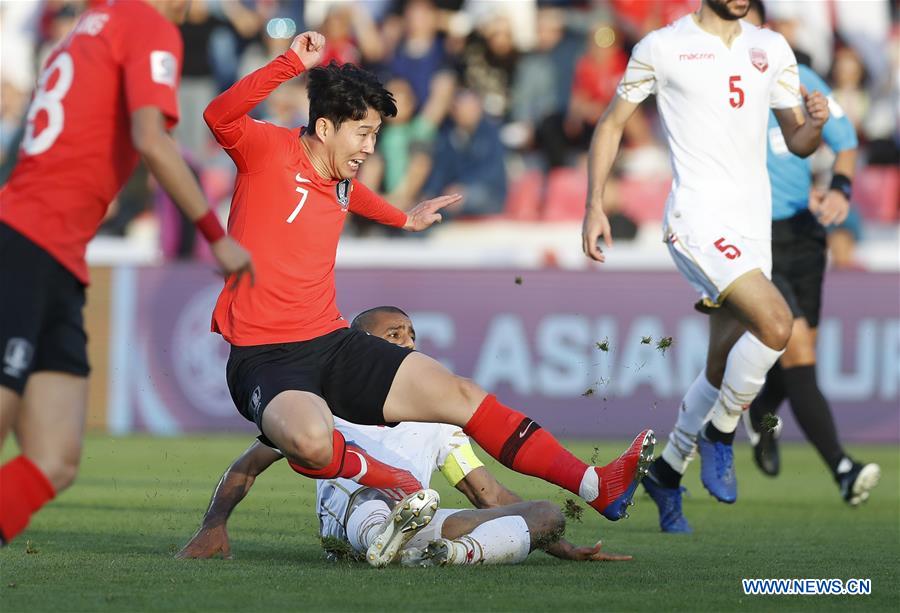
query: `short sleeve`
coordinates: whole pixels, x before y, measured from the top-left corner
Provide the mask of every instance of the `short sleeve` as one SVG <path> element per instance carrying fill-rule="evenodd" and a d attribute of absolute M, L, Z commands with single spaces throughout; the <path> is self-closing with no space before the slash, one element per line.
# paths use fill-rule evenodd
<path fill-rule="evenodd" d="M 129 113 L 146 106 L 158 107 L 166 119 L 168 128 L 173 128 L 179 118 L 177 94 L 181 70 L 183 46 L 179 31 L 169 22 L 158 24 L 135 24 L 133 19 L 124 31 L 121 43 L 123 47 L 122 64 L 126 102 Z"/>
<path fill-rule="evenodd" d="M 445 435 L 445 440 L 439 452 L 437 460 L 437 467 L 451 486 L 455 486 L 474 470 L 484 465 L 476 456 L 467 436 L 457 426 L 442 431 Z"/>
<path fill-rule="evenodd" d="M 649 96 L 657 93 L 657 67 L 654 61 L 652 50 L 656 33 L 650 33 L 641 40 L 633 49 L 624 74 L 616 90 L 618 96 L 629 102 L 637 104 L 643 101 Z"/>
<path fill-rule="evenodd" d="M 774 109 L 786 109 L 800 106 L 802 102 L 800 95 L 800 83 L 799 70 L 796 59 L 792 50 L 784 38 L 778 34 L 774 34 L 778 40 L 774 47 L 778 60 L 774 78 L 774 82 L 770 91 L 769 106 Z"/>

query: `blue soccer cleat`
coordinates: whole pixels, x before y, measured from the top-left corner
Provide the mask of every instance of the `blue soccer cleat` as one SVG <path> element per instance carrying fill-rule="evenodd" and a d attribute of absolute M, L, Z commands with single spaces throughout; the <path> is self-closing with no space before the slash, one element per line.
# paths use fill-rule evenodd
<path fill-rule="evenodd" d="M 698 449 L 701 460 L 701 480 L 705 488 L 719 501 L 730 504 L 735 502 L 737 497 L 737 483 L 734 469 L 733 446 L 721 442 L 708 440 L 702 430 L 697 439 Z"/>
<path fill-rule="evenodd" d="M 662 486 L 656 479 L 651 468 L 650 472 L 642 482 L 646 491 L 657 506 L 659 511 L 659 524 L 662 532 L 688 534 L 692 532 L 692 528 L 682 513 L 682 494 L 686 489 L 682 487 L 670 488 Z"/>

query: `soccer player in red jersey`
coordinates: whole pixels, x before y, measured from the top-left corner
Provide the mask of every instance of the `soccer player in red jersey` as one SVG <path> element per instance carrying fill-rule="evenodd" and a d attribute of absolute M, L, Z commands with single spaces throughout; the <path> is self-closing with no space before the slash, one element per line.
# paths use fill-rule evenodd
<path fill-rule="evenodd" d="M 183 45 L 176 25 L 184 16 L 187 0 L 95 1 L 79 20 L 72 33 L 49 55 L 27 114 L 27 124 L 18 162 L 0 197 L 0 415 L 0 446 L 13 428 L 22 454 L 0 467 L 0 541 L 7 542 L 24 529 L 33 513 L 73 482 L 79 463 L 87 404 L 88 364 L 82 314 L 88 277 L 85 252 L 115 196 L 142 158 L 159 182 L 206 237 L 222 270 L 236 280 L 253 269 L 247 251 L 223 231 L 168 132 L 178 120 L 177 91 Z"/>
<path fill-rule="evenodd" d="M 459 200 L 459 196 L 446 196 L 420 203 L 405 214 L 354 180 L 360 166 L 372 152 L 383 117 L 396 114 L 393 98 L 373 75 L 352 65 L 318 67 L 326 41 L 320 33 L 308 32 L 297 36 L 288 51 L 235 84 L 211 103 L 203 114 L 216 138 L 238 167 L 228 232 L 254 253 L 258 277 L 255 286 L 226 283 L 215 308 L 211 327 L 232 345 L 226 377 L 236 408 L 287 456 L 296 472 L 315 478 L 347 477 L 372 488 L 390 487 L 390 474 L 383 480 L 365 473 L 365 457 L 347 451 L 347 441 L 334 427 L 332 414 L 358 424 L 384 424 L 411 420 L 459 425 L 486 451 L 513 470 L 545 479 L 583 497 L 594 508 L 613 521 L 622 518 L 652 454 L 653 431 L 642 432 L 623 455 L 604 467 L 588 466 L 564 449 L 547 431 L 521 413 L 508 408 L 471 381 L 454 375 L 434 359 L 349 327 L 335 304 L 334 263 L 339 236 L 348 210 L 407 231 L 421 231 L 441 220 L 440 209 Z M 309 127 L 289 130 L 251 119 L 247 114 L 280 84 L 308 70 Z"/>

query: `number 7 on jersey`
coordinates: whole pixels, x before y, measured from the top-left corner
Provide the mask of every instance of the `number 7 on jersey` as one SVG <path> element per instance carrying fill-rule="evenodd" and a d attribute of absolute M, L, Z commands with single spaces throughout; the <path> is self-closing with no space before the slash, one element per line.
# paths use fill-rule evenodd
<path fill-rule="evenodd" d="M 301 186 L 297 186 L 295 191 L 301 194 L 300 200 L 293 211 L 286 220 L 288 224 L 291 224 L 295 219 L 303 207 L 308 196 L 308 190 Z M 304 178 L 298 173 L 295 179 L 299 182 L 308 182 L 308 180 Z"/>

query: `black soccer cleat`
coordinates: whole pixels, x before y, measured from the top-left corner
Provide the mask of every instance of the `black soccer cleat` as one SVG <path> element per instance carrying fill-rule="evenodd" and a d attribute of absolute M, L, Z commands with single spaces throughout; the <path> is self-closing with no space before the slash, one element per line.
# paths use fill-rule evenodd
<path fill-rule="evenodd" d="M 749 415 L 749 411 L 745 411 L 742 416 L 747 434 L 753 448 L 753 456 L 756 466 L 765 474 L 774 478 L 780 471 L 780 457 L 778 443 L 783 423 L 780 417 L 773 416 L 777 423 L 771 428 L 761 428 L 761 432 L 755 430 Z"/>

